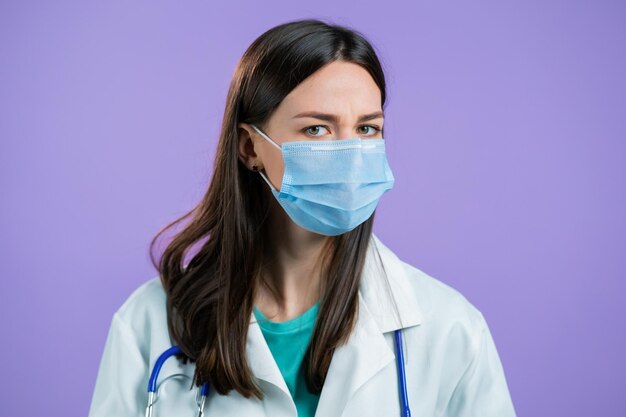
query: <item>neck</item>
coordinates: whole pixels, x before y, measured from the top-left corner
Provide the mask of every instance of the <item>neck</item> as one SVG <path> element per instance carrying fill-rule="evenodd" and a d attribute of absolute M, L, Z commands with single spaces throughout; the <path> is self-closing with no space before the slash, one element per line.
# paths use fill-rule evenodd
<path fill-rule="evenodd" d="M 321 264 L 320 259 L 324 245 L 329 237 L 305 230 L 294 223 L 279 205 L 274 207 L 266 250 L 266 267 L 262 274 L 262 280 L 266 282 L 270 289 L 261 284 L 258 289 L 255 304 L 268 319 L 278 322 L 289 320 L 303 313 L 315 304 L 320 298 Z"/>

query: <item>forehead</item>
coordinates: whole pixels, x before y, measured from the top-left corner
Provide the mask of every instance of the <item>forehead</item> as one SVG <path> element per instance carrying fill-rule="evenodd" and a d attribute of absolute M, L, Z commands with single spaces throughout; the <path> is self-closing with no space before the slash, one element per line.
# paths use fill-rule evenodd
<path fill-rule="evenodd" d="M 287 117 L 291 117 L 303 111 L 317 111 L 342 115 L 349 115 L 353 113 L 357 115 L 374 111 L 381 109 L 381 95 L 379 87 L 369 73 L 362 66 L 350 62 L 334 61 L 321 68 L 302 82 L 283 99 L 276 111 Z"/>

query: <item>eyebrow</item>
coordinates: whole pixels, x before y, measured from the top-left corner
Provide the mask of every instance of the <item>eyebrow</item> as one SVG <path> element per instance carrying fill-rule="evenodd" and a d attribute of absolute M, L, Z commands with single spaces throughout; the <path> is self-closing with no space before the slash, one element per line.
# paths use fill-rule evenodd
<path fill-rule="evenodd" d="M 314 118 L 331 122 L 336 123 L 338 122 L 338 117 L 334 115 L 330 114 L 312 111 L 310 112 L 304 112 L 300 113 L 292 118 L 306 118 L 304 117 Z M 374 119 L 380 118 L 384 118 L 384 113 L 380 111 L 374 113 L 363 115 L 358 118 L 358 122 L 362 122 Z"/>

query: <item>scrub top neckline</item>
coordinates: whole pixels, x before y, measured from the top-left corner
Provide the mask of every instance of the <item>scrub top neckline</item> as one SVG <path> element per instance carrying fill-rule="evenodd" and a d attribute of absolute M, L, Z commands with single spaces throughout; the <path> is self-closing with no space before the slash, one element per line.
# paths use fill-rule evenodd
<path fill-rule="evenodd" d="M 253 308 L 255 316 L 259 325 L 262 329 L 278 333 L 288 332 L 299 329 L 315 322 L 320 303 L 318 300 L 316 303 L 302 314 L 284 322 L 276 322 L 268 320 L 262 312 L 258 308 L 255 304 Z"/>

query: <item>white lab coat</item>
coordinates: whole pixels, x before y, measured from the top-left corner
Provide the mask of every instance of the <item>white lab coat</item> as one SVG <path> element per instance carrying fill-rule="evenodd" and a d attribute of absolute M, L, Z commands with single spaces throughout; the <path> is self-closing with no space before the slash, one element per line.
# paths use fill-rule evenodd
<path fill-rule="evenodd" d="M 394 330 L 403 327 L 405 365 L 409 403 L 413 417 L 516 417 L 502 365 L 489 329 L 481 312 L 458 291 L 401 260 L 373 234 L 369 247 L 359 290 L 359 316 L 356 326 L 347 343 L 335 350 L 316 411 L 316 417 L 376 417 L 401 415 L 398 375 L 395 357 Z M 147 384 L 150 372 L 158 356 L 171 345 L 166 322 L 166 296 L 157 276 L 136 289 L 113 316 L 95 384 L 89 417 L 144 416 L 147 402 Z M 246 399 L 234 390 L 223 396 L 210 389 L 204 416 L 297 417 L 296 407 L 253 314 L 252 313 L 246 347 L 247 358 L 255 379 L 265 394 L 263 402 L 254 397 Z M 159 376 L 160 396 L 155 406 L 155 417 L 190 417 L 196 415 L 196 389 L 189 390 L 195 365 L 189 361 L 185 366 L 172 357 L 164 365 Z M 380 268 L 386 271 L 402 320 L 402 326 L 395 320 L 393 307 Z"/>

